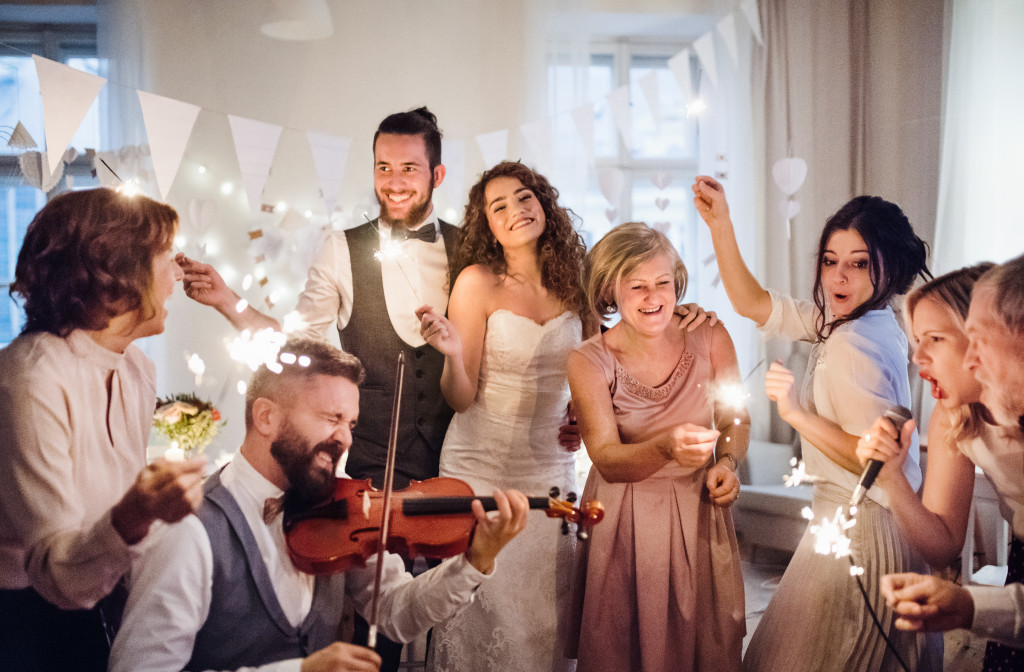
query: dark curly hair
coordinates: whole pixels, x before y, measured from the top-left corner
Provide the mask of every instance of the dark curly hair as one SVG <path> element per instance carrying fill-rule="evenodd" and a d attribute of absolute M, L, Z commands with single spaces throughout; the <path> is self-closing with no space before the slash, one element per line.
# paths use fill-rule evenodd
<path fill-rule="evenodd" d="M 928 281 L 932 276 L 927 267 L 928 245 L 915 234 L 907 217 L 897 205 L 876 196 L 858 196 L 848 202 L 827 220 L 819 241 L 813 298 L 819 312 L 817 335 L 823 341 L 842 324 L 855 320 L 872 310 L 884 308 L 894 296 L 904 294 L 911 289 L 916 275 Z M 872 295 L 847 316 L 826 323 L 825 319 L 827 303 L 821 277 L 825 253 L 829 241 L 834 232 L 854 229 L 867 245 L 869 260 L 869 274 L 873 287 Z"/>
<path fill-rule="evenodd" d="M 172 207 L 142 195 L 127 196 L 107 187 L 65 193 L 53 198 L 34 218 L 27 229 L 19 255 L 10 294 L 22 296 L 27 319 L 22 333 L 48 332 L 64 338 L 75 329 L 100 330 L 106 328 L 112 317 L 140 309 L 144 321 L 157 313 L 153 293 L 153 260 L 159 254 L 170 249 L 177 230 L 178 216 Z"/>
<path fill-rule="evenodd" d="M 584 243 L 574 224 L 578 217 L 570 210 L 558 204 L 558 192 L 545 177 L 519 162 L 503 161 L 484 173 L 470 191 L 459 243 L 451 261 L 449 275 L 452 284 L 462 270 L 471 264 L 481 264 L 500 276 L 508 272 L 503 246 L 495 238 L 488 225 L 485 198 L 485 190 L 488 183 L 495 178 L 506 177 L 517 179 L 523 186 L 531 190 L 541 204 L 547 225 L 537 241 L 537 253 L 542 285 L 556 296 L 566 308 L 583 318 L 587 313 L 582 275 L 583 264 L 586 251 Z"/>

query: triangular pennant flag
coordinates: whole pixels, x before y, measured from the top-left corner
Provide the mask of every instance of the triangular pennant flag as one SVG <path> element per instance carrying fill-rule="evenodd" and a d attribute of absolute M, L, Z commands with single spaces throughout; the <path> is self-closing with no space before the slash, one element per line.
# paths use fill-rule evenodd
<path fill-rule="evenodd" d="M 306 135 L 311 149 L 314 163 L 319 181 L 321 193 L 327 209 L 328 218 L 334 212 L 344 179 L 352 139 L 309 131 Z"/>
<path fill-rule="evenodd" d="M 552 162 L 553 130 L 550 117 L 524 124 L 519 128 L 533 156 L 536 169 L 543 174 L 551 175 Z"/>
<path fill-rule="evenodd" d="M 632 151 L 631 134 L 631 130 L 630 126 L 631 122 L 629 95 L 629 88 L 626 84 L 614 90 L 607 95 L 607 99 L 615 122 L 628 152 Z"/>
<path fill-rule="evenodd" d="M 451 202 L 456 203 L 462 203 L 465 196 L 465 170 L 466 156 L 465 139 L 444 139 L 442 143 L 442 162 L 446 169 L 446 175 L 442 184 Z"/>
<path fill-rule="evenodd" d="M 698 57 L 705 72 L 711 84 L 717 88 L 717 68 L 715 58 L 715 51 L 712 31 L 703 35 L 693 43 L 693 48 Z"/>
<path fill-rule="evenodd" d="M 753 34 L 758 43 L 763 45 L 763 41 L 760 18 L 758 9 L 757 0 L 743 0 L 740 4 L 740 8 L 743 12 L 749 24 Z"/>
<path fill-rule="evenodd" d="M 12 131 L 7 144 L 11 147 L 27 149 L 34 148 L 37 146 L 34 139 L 20 120 Z"/>
<path fill-rule="evenodd" d="M 660 101 L 658 75 L 658 69 L 651 69 L 647 74 L 639 78 L 638 82 L 647 102 L 649 108 L 655 123 L 656 129 L 660 129 L 661 120 L 660 115 Z"/>
<path fill-rule="evenodd" d="M 41 92 L 44 120 L 44 129 L 49 173 L 53 173 L 84 118 L 105 83 L 105 79 L 38 56 L 33 55 Z"/>
<path fill-rule="evenodd" d="M 687 102 L 691 101 L 694 97 L 694 88 L 692 80 L 691 59 L 691 52 L 689 48 L 685 48 L 667 61 L 668 65 L 674 76 Z"/>
<path fill-rule="evenodd" d="M 62 161 L 58 162 L 56 171 L 51 172 L 46 169 L 47 164 L 46 153 L 30 151 L 19 154 L 19 165 L 26 183 L 46 193 L 53 189 L 60 180 L 64 172 L 64 165 Z"/>
<path fill-rule="evenodd" d="M 283 128 L 280 126 L 236 116 L 228 115 L 241 172 L 242 179 L 250 207 L 254 212 L 259 212 L 262 202 L 262 192 L 270 171 L 279 138 Z"/>
<path fill-rule="evenodd" d="M 504 129 L 476 136 L 477 143 L 484 161 L 485 169 L 489 169 L 507 157 L 508 129 Z"/>
<path fill-rule="evenodd" d="M 590 165 L 594 164 L 595 158 L 594 107 L 593 103 L 587 103 L 572 110 L 571 113 L 572 118 L 583 143 L 585 154 Z"/>
<path fill-rule="evenodd" d="M 716 25 L 716 29 L 722 38 L 734 66 L 738 65 L 738 55 L 737 36 L 734 15 L 731 13 L 721 19 Z"/>
<path fill-rule="evenodd" d="M 181 101 L 156 95 L 139 90 L 137 91 L 148 138 L 152 163 L 158 190 L 162 199 L 166 198 L 180 165 L 188 140 L 201 108 L 195 105 Z"/>

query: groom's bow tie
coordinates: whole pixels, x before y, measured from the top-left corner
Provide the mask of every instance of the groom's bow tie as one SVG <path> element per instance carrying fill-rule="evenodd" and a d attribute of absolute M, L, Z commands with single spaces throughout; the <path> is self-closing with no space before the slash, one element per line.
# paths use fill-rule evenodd
<path fill-rule="evenodd" d="M 414 230 L 405 229 L 394 231 L 394 235 L 400 240 L 409 240 L 414 239 L 432 243 L 436 241 L 436 229 L 433 224 L 429 224 Z"/>

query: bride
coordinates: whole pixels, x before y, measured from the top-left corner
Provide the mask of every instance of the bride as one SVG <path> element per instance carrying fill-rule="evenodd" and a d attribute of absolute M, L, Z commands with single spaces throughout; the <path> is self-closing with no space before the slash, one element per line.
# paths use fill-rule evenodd
<path fill-rule="evenodd" d="M 483 174 L 469 194 L 462 240 L 453 259 L 451 278 L 455 278 L 446 319 L 427 305 L 417 311 L 424 339 L 446 356 L 441 383 L 446 400 L 457 411 L 446 436 L 440 459 L 440 475 L 461 478 L 483 495 L 497 488 L 513 488 L 539 496 L 557 486 L 563 495 L 576 489 L 574 451 L 580 447 L 579 435 L 568 416 L 567 355 L 596 325 L 585 321 L 581 272 L 585 249 L 568 210 L 557 205 L 558 193 L 545 178 L 520 163 L 503 162 Z M 538 510 L 525 530 L 503 552 L 501 571 L 480 588 L 473 603 L 433 633 L 428 670 L 572 670 L 575 663 L 561 652 L 558 626 L 568 595 L 574 539 Z"/>

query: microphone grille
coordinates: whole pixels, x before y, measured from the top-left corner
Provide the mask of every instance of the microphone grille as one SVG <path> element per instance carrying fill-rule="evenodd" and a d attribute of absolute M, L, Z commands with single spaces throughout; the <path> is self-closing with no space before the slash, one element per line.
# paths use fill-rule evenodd
<path fill-rule="evenodd" d="M 894 425 L 898 433 L 901 433 L 905 423 L 913 417 L 911 411 L 902 405 L 893 405 L 886 410 L 884 417 L 888 418 Z"/>

